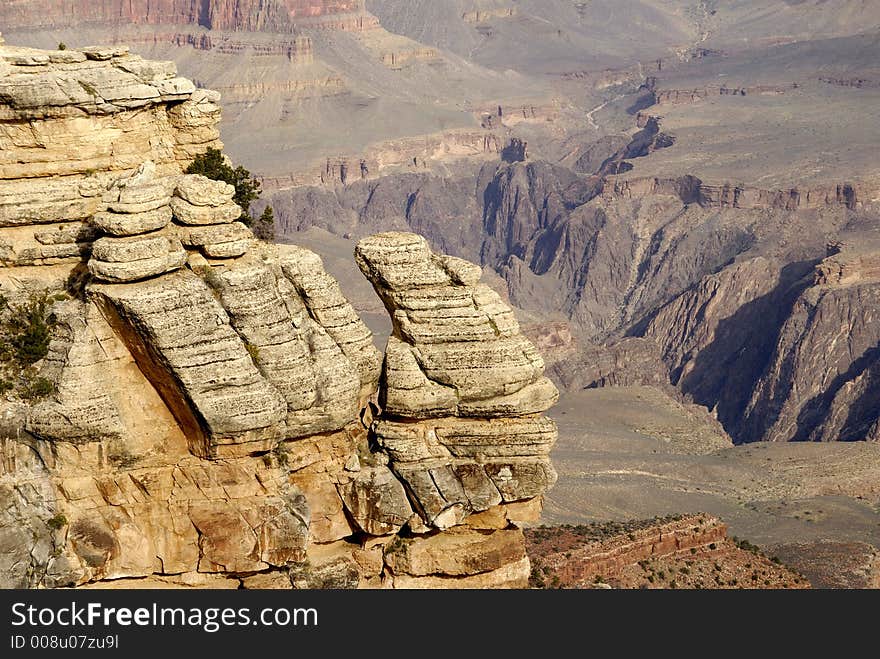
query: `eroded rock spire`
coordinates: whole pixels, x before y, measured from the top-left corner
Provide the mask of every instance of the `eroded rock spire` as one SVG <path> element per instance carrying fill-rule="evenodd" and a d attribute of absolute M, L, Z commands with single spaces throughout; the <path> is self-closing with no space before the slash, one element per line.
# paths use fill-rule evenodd
<path fill-rule="evenodd" d="M 392 468 L 406 484 L 425 523 L 443 529 L 460 523 L 469 515 L 498 505 L 538 498 L 557 478 L 548 457 L 557 436 L 556 424 L 540 414 L 550 408 L 559 397 L 555 386 L 543 375 L 544 363 L 536 349 L 522 334 L 510 308 L 488 286 L 480 283 L 480 267 L 457 258 L 433 254 L 424 238 L 410 233 L 383 233 L 360 241 L 355 252 L 358 264 L 391 313 L 394 329 L 386 350 L 379 397 L 383 412 L 371 428 L 375 440 L 390 456 Z"/>

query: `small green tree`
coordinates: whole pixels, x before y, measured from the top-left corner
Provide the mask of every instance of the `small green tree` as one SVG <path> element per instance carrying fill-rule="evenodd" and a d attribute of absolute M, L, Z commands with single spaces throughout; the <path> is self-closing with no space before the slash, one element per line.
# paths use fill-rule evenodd
<path fill-rule="evenodd" d="M 53 296 L 45 292 L 31 294 L 27 300 L 12 304 L 0 294 L 0 394 L 14 390 L 19 397 L 34 400 L 51 395 L 54 391 L 54 383 L 40 376 L 35 365 L 48 355 L 50 343 L 58 323 L 51 311 L 52 304 L 59 300 L 59 296 Z"/>
<path fill-rule="evenodd" d="M 39 361 L 49 353 L 49 344 L 56 319 L 48 312 L 53 300 L 45 292 L 43 294 L 32 294 L 29 299 L 13 308 L 4 297 L 0 306 L 11 311 L 4 320 L 2 329 L 5 341 L 1 344 L 3 353 L 16 362 L 20 368 L 25 368 Z"/>
<path fill-rule="evenodd" d="M 266 206 L 262 213 L 252 228 L 257 238 L 268 241 L 273 241 L 275 236 L 274 225 L 274 209 L 270 206 Z"/>
<path fill-rule="evenodd" d="M 67 49 L 67 45 L 63 42 L 59 42 L 58 47 L 57 45 L 57 50 L 62 51 L 66 50 Z"/>
<path fill-rule="evenodd" d="M 233 167 L 229 165 L 221 151 L 210 147 L 205 153 L 197 155 L 185 171 L 186 174 L 198 174 L 214 180 L 223 181 L 235 187 L 236 192 L 234 198 L 235 203 L 241 207 L 242 213 L 239 221 L 250 227 L 255 223 L 249 212 L 252 202 L 259 198 L 261 184 L 247 169 L 240 165 Z"/>

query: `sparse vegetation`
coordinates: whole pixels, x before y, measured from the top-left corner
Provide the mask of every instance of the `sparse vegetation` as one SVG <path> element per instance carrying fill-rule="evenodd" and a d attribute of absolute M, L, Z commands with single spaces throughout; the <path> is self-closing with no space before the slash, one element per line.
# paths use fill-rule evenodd
<path fill-rule="evenodd" d="M 255 345 L 248 342 L 245 345 L 248 352 L 255 365 L 259 364 L 260 353 L 260 349 Z"/>
<path fill-rule="evenodd" d="M 48 355 L 50 343 L 58 323 L 50 309 L 55 302 L 66 299 L 66 295 L 54 295 L 44 292 L 30 294 L 26 300 L 16 304 L 0 294 L 0 393 L 12 392 L 19 397 L 28 400 L 38 400 L 52 394 L 56 388 L 51 381 L 39 375 L 37 364 Z"/>
<path fill-rule="evenodd" d="M 46 521 L 50 529 L 59 530 L 67 525 L 68 521 L 65 515 L 61 513 L 58 513 Z"/>
<path fill-rule="evenodd" d="M 529 580 L 529 585 L 531 588 L 544 589 L 546 586 L 546 584 L 540 569 L 538 565 L 533 565 L 530 575 Z"/>
<path fill-rule="evenodd" d="M 35 377 L 34 379 L 26 381 L 19 390 L 19 394 L 23 399 L 34 401 L 50 396 L 55 390 L 55 385 L 49 380 L 43 377 Z"/>
<path fill-rule="evenodd" d="M 193 161 L 186 169 L 184 173 L 201 175 L 214 180 L 223 181 L 233 186 L 236 190 L 234 198 L 235 203 L 241 207 L 242 211 L 239 221 L 250 227 L 258 238 L 271 241 L 274 237 L 274 211 L 271 206 L 267 206 L 258 218 L 254 218 L 250 213 L 251 204 L 260 198 L 261 183 L 244 167 L 240 165 L 233 167 L 221 151 L 210 147 L 205 153 L 197 155 Z"/>
<path fill-rule="evenodd" d="M 263 240 L 270 241 L 274 240 L 274 211 L 273 207 L 267 205 L 259 217 L 252 226 L 255 236 Z"/>
<path fill-rule="evenodd" d="M 287 446 L 284 442 L 280 442 L 273 452 L 280 467 L 287 467 L 289 463 L 289 450 Z"/>

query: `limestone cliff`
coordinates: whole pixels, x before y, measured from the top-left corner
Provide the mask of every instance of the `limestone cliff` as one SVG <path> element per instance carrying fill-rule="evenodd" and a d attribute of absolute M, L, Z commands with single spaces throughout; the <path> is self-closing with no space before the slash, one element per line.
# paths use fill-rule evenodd
<path fill-rule="evenodd" d="M 0 329 L 21 328 L 22 314 L 45 330 L 47 345 L 22 357 L 20 343 L 3 344 L 3 364 L 23 362 L 3 383 L 0 416 L 0 583 L 4 587 L 114 586 L 275 587 L 525 587 L 530 568 L 518 522 L 538 519 L 542 494 L 556 479 L 548 454 L 557 434 L 553 422 L 541 415 L 556 401 L 556 389 L 543 375 L 543 362 L 502 301 L 480 281 L 480 267 L 434 253 L 415 234 L 381 234 L 359 244 L 356 260 L 388 306 L 396 327 L 383 361 L 370 333 L 315 254 L 302 248 L 258 243 L 240 219 L 231 186 L 182 172 L 196 153 L 218 146 L 219 96 L 178 77 L 172 64 L 146 61 L 120 48 L 43 51 L 0 46 L 0 292 L 4 297 Z"/>

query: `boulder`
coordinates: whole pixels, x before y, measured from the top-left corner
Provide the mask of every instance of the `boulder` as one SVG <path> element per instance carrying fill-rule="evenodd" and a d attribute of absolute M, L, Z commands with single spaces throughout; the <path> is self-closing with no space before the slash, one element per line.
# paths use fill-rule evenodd
<path fill-rule="evenodd" d="M 158 208 L 144 212 L 132 213 L 100 212 L 95 214 L 91 222 L 97 229 L 113 236 L 132 236 L 151 232 L 164 228 L 171 222 L 172 212 L 169 205 L 164 205 Z"/>
<path fill-rule="evenodd" d="M 180 223 L 186 225 L 209 225 L 231 223 L 241 218 L 241 209 L 234 203 L 230 202 L 215 206 L 198 206 L 178 197 L 173 197 L 170 202 L 175 219 Z"/>

